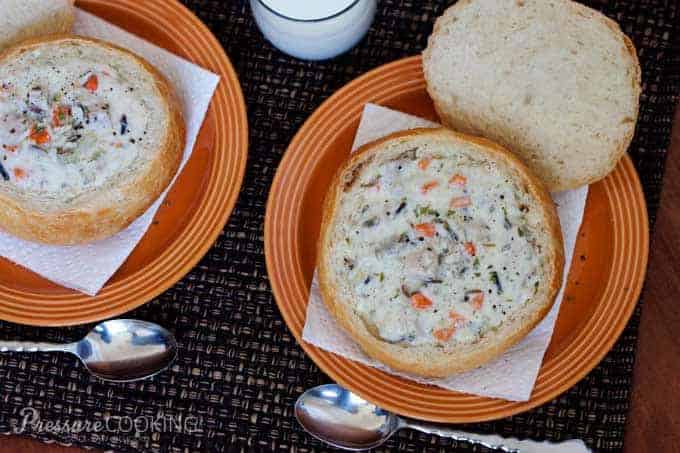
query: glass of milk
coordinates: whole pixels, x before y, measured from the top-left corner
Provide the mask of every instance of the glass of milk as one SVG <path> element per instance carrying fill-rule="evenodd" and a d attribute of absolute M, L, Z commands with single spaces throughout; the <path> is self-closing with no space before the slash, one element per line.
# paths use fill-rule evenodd
<path fill-rule="evenodd" d="M 322 60 L 334 57 L 347 51 L 356 45 L 367 32 L 375 16 L 377 0 L 250 0 L 250 5 L 257 24 L 264 35 L 272 44 L 285 53 L 306 60 Z"/>

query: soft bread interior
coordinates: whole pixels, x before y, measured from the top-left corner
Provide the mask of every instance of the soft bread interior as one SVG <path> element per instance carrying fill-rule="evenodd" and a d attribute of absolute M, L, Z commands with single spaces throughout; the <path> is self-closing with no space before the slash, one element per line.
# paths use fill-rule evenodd
<path fill-rule="evenodd" d="M 444 123 L 457 130 L 489 138 L 515 151 L 531 169 L 541 177 L 551 191 L 570 189 L 601 179 L 613 169 L 631 141 L 638 113 L 638 100 L 640 93 L 640 71 L 635 49 L 616 24 L 602 14 L 570 0 L 461 0 L 445 12 L 437 21 L 424 54 L 424 69 L 428 90 Z"/>
<path fill-rule="evenodd" d="M 0 51 L 10 46 L 27 39 L 54 34 L 71 32 L 74 20 L 74 0 L 2 0 L 2 11 L 0 18 Z"/>

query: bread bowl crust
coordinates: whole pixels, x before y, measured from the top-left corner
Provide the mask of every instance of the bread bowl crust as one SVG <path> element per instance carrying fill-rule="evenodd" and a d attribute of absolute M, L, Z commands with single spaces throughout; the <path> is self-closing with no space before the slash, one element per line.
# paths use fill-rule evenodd
<path fill-rule="evenodd" d="M 355 152 L 336 173 L 324 200 L 318 250 L 319 285 L 325 304 L 332 315 L 368 355 L 396 370 L 426 377 L 443 377 L 473 369 L 495 358 L 529 333 L 549 312 L 562 285 L 564 262 L 563 240 L 558 217 L 554 204 L 543 184 L 521 161 L 505 148 L 485 139 L 467 135 L 442 128 L 438 129 L 415 129 L 396 133 L 365 145 Z M 550 281 L 540 295 L 545 296 L 532 302 L 533 309 L 527 318 L 504 322 L 499 330 L 488 334 L 479 342 L 473 345 L 466 345 L 459 350 L 448 352 L 427 346 L 410 347 L 385 342 L 372 335 L 351 307 L 341 299 L 329 268 L 333 220 L 338 202 L 343 193 L 343 174 L 359 162 L 380 151 L 385 143 L 397 139 L 405 139 L 423 135 L 437 136 L 470 143 L 502 166 L 512 168 L 538 203 L 550 238 L 549 243 L 552 249 L 549 256 Z"/>
<path fill-rule="evenodd" d="M 119 52 L 130 58 L 151 75 L 161 98 L 166 107 L 167 133 L 164 137 L 156 157 L 130 177 L 83 195 L 79 200 L 67 209 L 45 209 L 42 202 L 0 188 L 0 204 L 4 205 L 0 213 L 0 228 L 22 239 L 49 244 L 66 245 L 86 243 L 109 237 L 123 230 L 146 211 L 168 186 L 180 165 L 185 142 L 185 127 L 180 105 L 169 82 L 150 64 L 130 51 L 101 40 L 63 34 L 31 39 L 6 50 L 0 54 L 0 64 L 29 50 L 46 44 L 55 45 L 70 43 L 93 45 Z"/>
<path fill-rule="evenodd" d="M 576 188 L 599 181 L 611 173 L 625 153 L 633 140 L 635 129 L 639 114 L 639 100 L 641 93 L 641 69 L 635 46 L 632 42 L 623 32 L 618 23 L 606 16 L 600 12 L 572 0 L 559 0 L 563 7 L 584 20 L 593 20 L 602 24 L 610 30 L 611 34 L 622 41 L 623 45 L 621 50 L 624 58 L 628 60 L 631 78 L 632 95 L 635 100 L 634 111 L 625 131 L 612 147 L 600 151 L 608 154 L 608 160 L 592 175 L 580 174 L 567 178 L 561 174 L 562 181 L 545 180 L 544 182 L 550 191 L 561 191 Z M 429 95 L 433 100 L 434 107 L 443 124 L 451 128 L 466 133 L 478 133 L 457 120 L 456 112 L 447 112 L 442 103 L 437 100 L 442 98 L 428 78 L 428 68 L 433 64 L 432 51 L 434 41 L 450 19 L 450 15 L 473 3 L 475 0 L 460 0 L 447 9 L 435 22 L 432 33 L 428 39 L 428 44 L 422 53 L 423 64 L 426 81 L 426 89 Z M 507 144 L 512 147 L 513 143 Z"/>

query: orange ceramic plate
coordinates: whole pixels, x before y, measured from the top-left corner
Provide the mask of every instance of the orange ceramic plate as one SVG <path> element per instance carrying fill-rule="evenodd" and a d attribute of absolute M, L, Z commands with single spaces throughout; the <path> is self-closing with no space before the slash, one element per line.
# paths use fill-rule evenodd
<path fill-rule="evenodd" d="M 78 2 L 78 6 L 141 37 L 220 75 L 221 79 L 190 159 L 158 213 L 152 226 L 125 263 L 96 297 L 89 297 L 54 284 L 4 259 L 0 259 L 0 319 L 25 324 L 51 326 L 80 324 L 119 315 L 143 304 L 170 287 L 180 279 L 199 261 L 216 239 L 233 208 L 241 187 L 247 156 L 247 121 L 245 105 L 236 75 L 221 46 L 203 23 L 177 1 L 149 0 L 142 2 L 135 0 L 87 0 Z"/>
<path fill-rule="evenodd" d="M 371 102 L 434 120 L 436 116 L 426 91 L 419 57 L 411 57 L 376 69 L 350 83 L 325 102 L 308 120 L 291 143 L 276 175 L 268 204 L 265 227 L 265 248 L 270 281 L 281 313 L 298 341 L 316 364 L 333 379 L 365 398 L 387 409 L 406 416 L 440 422 L 472 422 L 495 419 L 525 411 L 553 399 L 585 376 L 608 352 L 624 328 L 635 307 L 643 281 L 648 257 L 648 220 L 640 183 L 630 159 L 627 155 L 606 179 L 591 186 L 582 227 L 578 237 L 567 288 L 551 344 L 546 354 L 530 401 L 518 403 L 457 393 L 399 378 L 321 350 L 301 340 L 309 289 L 313 274 L 320 223 L 322 200 L 333 174 L 349 154 L 364 104 Z"/>

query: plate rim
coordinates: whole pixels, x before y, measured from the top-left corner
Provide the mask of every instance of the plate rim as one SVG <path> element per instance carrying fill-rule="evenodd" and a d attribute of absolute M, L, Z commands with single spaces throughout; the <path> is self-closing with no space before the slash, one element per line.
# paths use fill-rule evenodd
<path fill-rule="evenodd" d="M 641 238 L 638 256 L 640 268 L 635 267 L 635 282 L 629 282 L 628 300 L 619 316 L 612 321 L 610 335 L 602 341 L 586 363 L 581 363 L 577 371 L 568 380 L 558 376 L 558 383 L 538 396 L 533 395 L 528 401 L 517 402 L 450 391 L 430 386 L 435 391 L 458 395 L 461 399 L 476 400 L 482 406 L 498 406 L 495 410 L 486 408 L 483 413 L 458 415 L 454 414 L 436 415 L 405 411 L 402 407 L 379 401 L 362 391 L 356 392 L 366 399 L 379 403 L 386 409 L 408 416 L 425 420 L 450 423 L 487 421 L 501 418 L 529 410 L 555 398 L 573 386 L 597 366 L 622 334 L 637 305 L 647 269 L 649 250 L 649 222 L 644 196 L 638 175 L 627 153 L 619 165 L 627 172 L 623 181 L 630 187 L 636 203 L 634 212 L 637 216 L 632 221 L 634 227 L 640 228 L 636 236 Z M 293 286 L 281 281 L 276 260 L 295 259 L 278 255 L 277 240 L 278 226 L 274 224 L 279 193 L 286 193 L 281 187 L 286 178 L 283 172 L 289 168 L 294 160 L 296 148 L 304 148 L 305 140 L 304 134 L 312 127 L 324 110 L 346 98 L 349 93 L 363 82 L 377 77 L 392 70 L 407 71 L 417 69 L 422 74 L 421 57 L 416 55 L 391 62 L 376 68 L 347 83 L 320 105 L 301 127 L 290 143 L 277 169 L 267 202 L 265 221 L 265 252 L 266 264 L 273 295 L 286 324 L 296 340 L 314 363 L 326 374 L 348 388 L 353 387 L 348 377 L 353 369 L 368 367 L 320 349 L 302 340 L 302 331 L 306 314 L 302 318 L 302 325 L 298 325 L 292 309 L 288 309 L 282 301 L 291 298 L 291 292 L 299 295 L 297 290 L 287 290 L 285 286 Z M 332 359 L 346 363 L 342 374 L 335 369 L 331 369 L 329 363 Z M 307 302 L 288 302 L 302 310 L 306 310 Z M 390 374 L 378 373 L 388 379 L 402 380 Z M 590 318 L 582 330 L 592 323 Z M 405 381 L 416 386 L 421 385 L 411 381 Z M 634 215 L 627 210 L 627 216 Z M 308 287 L 302 294 L 308 294 Z M 357 102 L 352 99 L 349 104 Z M 612 203 L 608 195 L 607 200 Z"/>
<path fill-rule="evenodd" d="M 221 78 L 211 100 L 205 122 L 212 111 L 216 141 L 210 152 L 220 149 L 222 154 L 216 154 L 212 166 L 207 169 L 210 181 L 218 188 L 223 186 L 215 181 L 218 176 L 227 177 L 232 183 L 200 200 L 183 230 L 172 242 L 173 247 L 168 248 L 122 280 L 106 284 L 95 297 L 71 290 L 65 293 L 41 295 L 42 300 L 62 304 L 47 311 L 27 313 L 16 306 L 36 298 L 36 293 L 7 288 L 13 298 L 4 297 L 0 307 L 0 319 L 18 324 L 43 327 L 55 327 L 85 324 L 117 316 L 144 305 L 174 285 L 191 271 L 214 244 L 231 215 L 241 192 L 247 164 L 249 147 L 249 135 L 246 104 L 237 74 L 225 50 L 210 29 L 191 11 L 178 1 L 150 0 L 143 2 L 123 0 L 113 3 L 103 0 L 78 0 L 76 6 L 86 9 L 88 5 L 121 10 L 146 22 L 151 14 L 156 22 L 171 24 L 173 19 L 181 22 L 181 27 L 191 30 L 191 37 L 178 37 L 174 43 L 184 51 L 192 48 L 193 57 L 208 60 L 213 64 L 208 68 Z M 172 259 L 183 244 L 192 251 L 178 262 Z M 238 131 L 223 134 L 224 140 L 220 141 L 219 129 Z M 223 164 L 232 163 L 221 176 L 220 158 Z M 206 210 L 206 216 L 198 220 L 196 214 L 201 209 Z M 197 236 L 194 230 L 201 228 L 206 231 Z M 87 304 L 88 312 L 81 312 L 82 304 Z M 33 272 L 20 266 L 24 272 Z M 201 46 L 196 46 L 196 41 L 200 41 Z"/>

